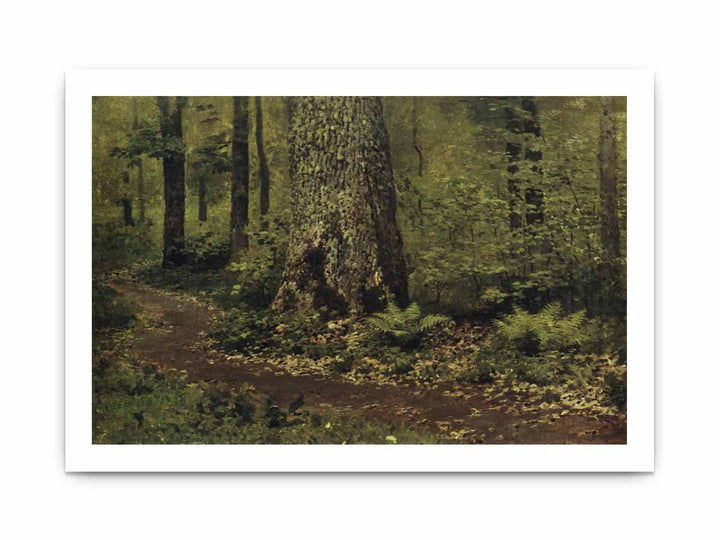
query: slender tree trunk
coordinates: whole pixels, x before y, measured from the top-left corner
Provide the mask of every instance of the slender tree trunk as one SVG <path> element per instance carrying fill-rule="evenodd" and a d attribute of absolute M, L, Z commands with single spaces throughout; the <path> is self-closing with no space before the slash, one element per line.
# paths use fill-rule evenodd
<path fill-rule="evenodd" d="M 392 297 L 401 305 L 407 304 L 407 274 L 400 233 L 396 220 L 396 194 L 381 100 L 374 97 L 306 97 L 299 99 L 290 136 L 291 193 L 293 200 L 293 221 L 289 242 L 284 280 L 272 307 L 278 310 L 318 308 L 324 306 L 341 311 L 360 313 L 376 310 Z"/>
<path fill-rule="evenodd" d="M 139 209 L 138 220 L 139 224 L 144 224 L 146 220 L 146 209 L 145 190 L 144 167 L 142 158 L 137 158 L 138 188 L 138 211 Z"/>
<path fill-rule="evenodd" d="M 198 180 L 198 220 L 202 223 L 207 221 L 207 180 L 204 175 L 201 173 Z"/>
<path fill-rule="evenodd" d="M 506 143 L 506 149 L 510 216 L 510 229 L 515 230 L 521 228 L 523 224 L 532 225 L 544 222 L 544 193 L 541 187 L 534 183 L 533 178 L 522 178 L 518 173 L 528 165 L 527 169 L 539 178 L 544 174 L 541 164 L 543 156 L 542 151 L 533 144 L 541 135 L 541 129 L 538 119 L 538 111 L 535 103 L 532 99 L 526 98 L 521 101 L 521 108 L 531 115 L 523 120 L 511 106 L 505 108 L 506 128 L 513 140 Z M 522 180 L 527 180 L 523 198 L 523 191 L 521 187 Z M 518 208 L 522 206 L 526 207 L 524 214 Z"/>
<path fill-rule="evenodd" d="M 146 211 L 144 170 L 142 158 L 139 155 L 135 160 L 135 165 L 137 168 L 138 211 L 138 223 L 141 225 L 145 223 L 145 215 Z M 139 123 L 137 109 L 137 98 L 133 96 L 133 130 L 139 129 Z"/>
<path fill-rule="evenodd" d="M 519 185 L 520 181 L 517 174 L 520 170 L 520 166 L 522 145 L 519 141 L 521 130 L 521 122 L 512 105 L 504 108 L 506 123 L 506 128 L 512 140 L 507 141 L 505 150 L 506 158 L 508 164 L 506 170 L 508 174 L 507 180 L 510 230 L 515 230 L 520 229 L 523 225 L 523 216 L 518 207 L 523 202 Z"/>
<path fill-rule="evenodd" d="M 165 203 L 164 228 L 163 267 L 184 264 L 185 260 L 184 248 L 185 244 L 184 226 L 185 210 L 185 156 L 183 144 L 182 113 L 187 104 L 187 97 L 175 97 L 173 107 L 169 97 L 158 97 L 157 101 L 161 114 L 161 134 L 170 147 L 163 156 L 164 197 Z"/>
<path fill-rule="evenodd" d="M 230 259 L 236 260 L 241 252 L 247 249 L 249 244 L 247 232 L 249 205 L 249 146 L 248 142 L 249 130 L 249 97 L 234 97 L 233 120 L 232 161 L 231 212 Z"/>
<path fill-rule="evenodd" d="M 602 248 L 608 258 L 617 259 L 620 255 L 620 237 L 618 216 L 616 127 L 612 104 L 612 97 L 601 97 L 599 170 L 600 174 L 600 192 L 602 209 L 601 234 Z"/>
<path fill-rule="evenodd" d="M 130 173 L 126 170 L 123 174 L 123 196 L 122 200 L 123 212 L 123 220 L 125 226 L 135 226 L 135 222 L 132 215 L 132 199 L 130 195 Z"/>
<path fill-rule="evenodd" d="M 262 100 L 261 96 L 255 96 L 256 127 L 256 142 L 259 164 L 260 204 L 261 225 L 264 229 L 267 226 L 265 218 L 270 208 L 270 173 L 264 147 Z"/>
<path fill-rule="evenodd" d="M 601 241 L 603 257 L 599 265 L 598 272 L 600 278 L 606 284 L 606 288 L 604 312 L 613 315 L 623 315 L 626 311 L 625 289 L 621 264 L 620 234 L 618 214 L 617 175 L 617 153 L 616 128 L 612 97 L 600 97 L 600 128 L 599 174 L 601 207 L 600 211 L 601 219 Z M 622 333 L 620 326 L 617 330 Z"/>
<path fill-rule="evenodd" d="M 412 145 L 414 149 L 418 155 L 418 176 L 422 177 L 423 173 L 424 159 L 422 149 L 418 141 L 418 130 L 417 107 L 417 97 L 413 97 L 412 107 Z"/>
<path fill-rule="evenodd" d="M 508 142 L 506 145 L 506 154 L 508 162 L 507 170 L 508 174 L 507 185 L 508 189 L 509 217 L 510 230 L 515 230 L 520 229 L 523 225 L 523 218 L 522 213 L 518 210 L 518 205 L 523 202 L 519 185 L 519 180 L 516 175 L 519 170 L 517 163 L 520 159 L 519 157 L 521 149 L 521 145 L 517 143 L 512 143 Z"/>
<path fill-rule="evenodd" d="M 530 118 L 524 119 L 523 132 L 526 136 L 525 160 L 530 164 L 530 171 L 534 173 L 539 180 L 544 174 L 541 164 L 543 157 L 542 150 L 535 148 L 534 141 L 541 137 L 541 129 L 538 118 L 538 110 L 536 104 L 532 99 L 527 98 L 522 100 L 522 109 L 530 113 Z M 532 184 L 526 187 L 525 193 L 526 213 L 526 223 L 529 225 L 544 223 L 544 193 L 541 187 L 536 184 Z"/>

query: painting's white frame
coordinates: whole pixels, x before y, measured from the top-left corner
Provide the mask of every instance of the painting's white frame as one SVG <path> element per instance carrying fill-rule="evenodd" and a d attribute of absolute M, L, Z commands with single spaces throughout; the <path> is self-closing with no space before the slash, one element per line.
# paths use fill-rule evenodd
<path fill-rule="evenodd" d="M 652 471 L 654 466 L 654 265 L 653 76 L 649 71 L 637 70 L 266 70 L 87 70 L 67 72 L 66 80 L 66 426 L 66 471 Z M 91 96 L 130 96 L 134 95 L 269 96 L 302 95 L 481 95 L 627 96 L 628 230 L 628 436 L 626 445 L 336 445 L 314 446 L 284 445 L 92 445 L 91 433 Z"/>

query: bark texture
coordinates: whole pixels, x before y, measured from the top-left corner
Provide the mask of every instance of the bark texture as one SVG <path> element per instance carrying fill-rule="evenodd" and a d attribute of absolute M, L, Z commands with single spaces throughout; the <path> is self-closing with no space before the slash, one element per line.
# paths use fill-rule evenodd
<path fill-rule="evenodd" d="M 233 97 L 233 104 L 232 172 L 231 195 L 231 217 L 230 256 L 231 260 L 237 260 L 240 253 L 247 249 L 249 244 L 247 232 L 249 205 L 249 145 L 248 141 L 249 133 L 249 97 Z"/>
<path fill-rule="evenodd" d="M 599 170 L 600 174 L 600 192 L 602 208 L 601 239 L 604 252 L 610 258 L 618 258 L 620 254 L 620 238 L 618 214 L 617 175 L 617 159 L 616 128 L 612 105 L 612 97 L 601 97 Z"/>
<path fill-rule="evenodd" d="M 260 196 L 260 209 L 261 221 L 264 225 L 265 221 L 263 217 L 268 213 L 270 206 L 270 173 L 264 147 L 263 115 L 262 108 L 262 98 L 258 96 L 255 98 L 256 130 L 255 130 L 259 172 Z"/>
<path fill-rule="evenodd" d="M 184 264 L 185 260 L 184 248 L 185 244 L 184 226 L 185 210 L 185 154 L 183 144 L 182 113 L 187 104 L 187 97 L 177 97 L 173 99 L 161 96 L 156 99 L 161 115 L 160 120 L 161 134 L 166 143 L 166 147 L 163 157 L 164 196 L 165 205 L 164 224 L 163 267 Z"/>
<path fill-rule="evenodd" d="M 318 308 L 322 306 L 351 313 L 362 313 L 380 309 L 390 297 L 403 306 L 407 303 L 407 274 L 400 232 L 396 220 L 396 193 L 381 100 L 375 97 L 300 97 L 294 112 L 290 140 L 291 193 L 293 200 L 293 222 L 289 242 L 284 280 L 272 307 L 279 310 Z"/>

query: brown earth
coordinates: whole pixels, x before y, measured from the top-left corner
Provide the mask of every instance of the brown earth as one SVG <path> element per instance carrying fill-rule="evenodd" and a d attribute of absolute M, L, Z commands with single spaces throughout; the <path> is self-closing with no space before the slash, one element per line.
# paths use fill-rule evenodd
<path fill-rule="evenodd" d="M 433 430 L 460 442 L 478 443 L 547 444 L 626 444 L 626 424 L 623 418 L 605 417 L 601 419 L 566 412 L 562 415 L 549 415 L 544 411 L 517 411 L 483 395 L 482 385 L 447 383 L 431 386 L 413 383 L 400 383 L 396 386 L 352 382 L 337 376 L 294 375 L 270 364 L 229 357 L 207 345 L 206 332 L 221 311 L 193 297 L 177 295 L 132 282 L 114 283 L 119 292 L 138 306 L 147 323 L 137 328 L 132 339 L 132 354 L 139 363 L 156 363 L 164 367 L 187 371 L 189 380 L 226 383 L 231 386 L 250 385 L 253 392 L 272 398 L 279 406 L 285 407 L 300 395 L 304 395 L 305 407 L 311 410 L 333 409 L 384 421 L 392 421 Z"/>

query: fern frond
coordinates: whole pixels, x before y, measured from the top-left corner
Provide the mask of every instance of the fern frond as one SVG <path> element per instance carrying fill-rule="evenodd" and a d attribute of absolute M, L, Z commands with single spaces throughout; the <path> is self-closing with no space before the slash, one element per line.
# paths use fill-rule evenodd
<path fill-rule="evenodd" d="M 438 314 L 430 314 L 423 317 L 421 309 L 417 303 L 413 303 L 404 310 L 391 301 L 384 311 L 375 313 L 367 318 L 368 323 L 378 331 L 399 341 L 405 343 L 417 341 L 426 332 L 440 324 L 450 321 L 449 317 Z"/>
<path fill-rule="evenodd" d="M 426 332 L 431 329 L 439 325 L 450 321 L 450 318 L 446 316 L 438 314 L 429 314 L 421 319 L 418 324 L 419 332 Z"/>

